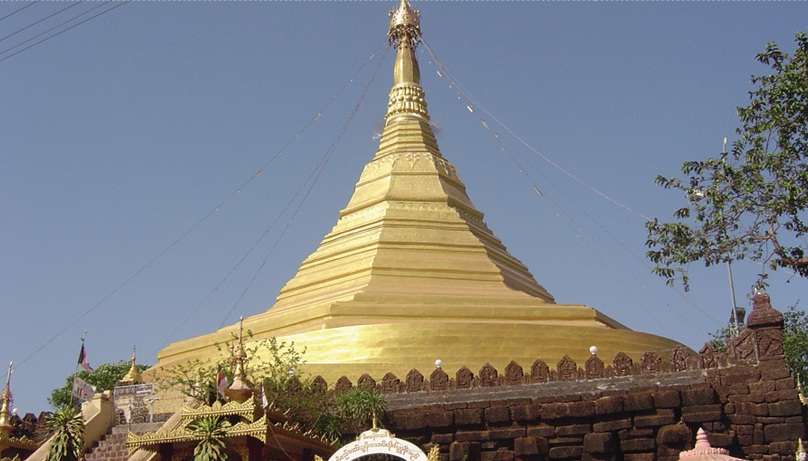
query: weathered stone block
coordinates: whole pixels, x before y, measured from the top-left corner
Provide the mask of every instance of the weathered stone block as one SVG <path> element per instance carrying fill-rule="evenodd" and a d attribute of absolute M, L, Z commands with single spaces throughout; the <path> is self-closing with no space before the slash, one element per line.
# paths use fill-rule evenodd
<path fill-rule="evenodd" d="M 767 380 L 780 379 L 790 376 L 790 372 L 784 359 L 773 360 L 762 362 L 756 367 L 760 373 L 761 379 Z"/>
<path fill-rule="evenodd" d="M 748 402 L 744 402 L 739 404 L 736 413 L 757 416 L 768 416 L 769 408 L 767 404 L 760 404 Z"/>
<path fill-rule="evenodd" d="M 786 442 L 773 442 L 769 444 L 770 452 L 788 456 L 789 455 L 793 456 L 796 451 L 797 443 L 792 441 Z"/>
<path fill-rule="evenodd" d="M 616 444 L 616 440 L 613 433 L 609 432 L 610 433 L 589 433 L 584 436 L 583 445 L 583 451 L 586 453 L 608 453 L 613 451 Z"/>
<path fill-rule="evenodd" d="M 588 401 L 575 402 L 569 403 L 568 410 L 568 415 L 571 417 L 580 417 L 580 418 L 593 416 L 595 413 L 595 406 L 593 400 L 586 400 Z"/>
<path fill-rule="evenodd" d="M 453 426 L 454 422 L 453 413 L 446 411 L 434 411 L 434 410 L 425 414 L 426 421 L 429 427 L 436 428 L 441 428 Z"/>
<path fill-rule="evenodd" d="M 546 438 L 555 436 L 555 427 L 544 424 L 534 426 L 530 426 L 527 428 L 526 435 L 529 436 L 539 438 L 539 437 Z"/>
<path fill-rule="evenodd" d="M 622 451 L 627 453 L 632 452 L 647 452 L 653 455 L 656 447 L 654 439 L 644 438 L 639 438 L 637 439 L 628 439 L 620 441 L 620 448 Z"/>
<path fill-rule="evenodd" d="M 695 389 L 683 390 L 681 394 L 682 398 L 682 404 L 685 406 L 706 405 L 713 404 L 718 402 L 718 397 L 714 389 L 710 388 L 706 389 L 700 389 Z"/>
<path fill-rule="evenodd" d="M 513 439 L 519 437 L 524 437 L 526 434 L 526 428 L 519 426 L 511 426 L 513 427 L 501 428 L 489 428 L 490 439 L 492 440 Z"/>
<path fill-rule="evenodd" d="M 510 421 L 510 411 L 508 407 L 503 405 L 495 405 L 485 409 L 484 412 L 484 418 L 487 423 L 491 423 L 506 422 Z"/>
<path fill-rule="evenodd" d="M 622 397 L 618 396 L 605 396 L 607 397 L 602 397 L 594 401 L 595 414 L 599 415 L 604 414 L 610 414 L 622 412 L 624 408 L 623 403 Z"/>
<path fill-rule="evenodd" d="M 592 429 L 589 424 L 576 424 L 572 425 L 568 425 L 556 427 L 556 435 L 562 437 L 574 435 L 580 435 L 589 433 Z"/>
<path fill-rule="evenodd" d="M 748 425 L 754 424 L 755 420 L 755 416 L 747 414 L 741 414 L 737 413 L 733 414 L 727 415 L 727 417 L 732 424 L 741 425 L 739 424 Z"/>
<path fill-rule="evenodd" d="M 782 390 L 786 390 L 795 389 L 796 387 L 795 380 L 791 377 L 786 378 L 775 380 L 775 387 L 778 391 Z"/>
<path fill-rule="evenodd" d="M 541 404 L 526 404 L 524 405 L 514 405 L 510 407 L 512 421 L 520 422 L 537 421 L 541 415 Z"/>
<path fill-rule="evenodd" d="M 454 442 L 449 445 L 449 461 L 459 461 L 464 458 L 468 460 L 476 459 L 480 459 L 480 444 L 476 442 Z"/>
<path fill-rule="evenodd" d="M 515 439 L 514 440 L 514 453 L 518 456 L 532 455 L 536 455 L 540 453 L 538 447 L 538 443 L 536 438 L 532 437 L 520 437 Z"/>
<path fill-rule="evenodd" d="M 677 419 L 673 409 L 658 409 L 655 413 L 647 415 L 639 415 L 634 417 L 634 425 L 639 428 L 655 426 L 660 426 L 677 423 Z"/>
<path fill-rule="evenodd" d="M 793 400 L 789 401 L 784 401 L 768 404 L 769 415 L 782 417 L 802 415 L 802 406 L 799 400 Z"/>
<path fill-rule="evenodd" d="M 678 408 L 681 404 L 681 398 L 679 392 L 675 391 L 669 391 L 661 390 L 656 392 L 652 395 L 654 402 L 656 408 Z"/>
<path fill-rule="evenodd" d="M 658 446 L 675 447 L 679 450 L 681 450 L 689 444 L 692 437 L 690 429 L 684 424 L 672 424 L 660 428 L 657 434 L 656 441 Z"/>
<path fill-rule="evenodd" d="M 653 409 L 654 407 L 652 397 L 650 393 L 631 393 L 623 398 L 625 411 L 637 411 Z"/>
<path fill-rule="evenodd" d="M 569 403 L 549 403 L 542 405 L 541 411 L 542 413 L 542 418 L 549 420 L 563 418 L 569 416 Z"/>
<path fill-rule="evenodd" d="M 458 442 L 479 442 L 489 440 L 489 435 L 490 435 L 488 431 L 458 431 L 455 435 L 455 440 Z"/>
<path fill-rule="evenodd" d="M 607 432 L 630 428 L 632 424 L 631 418 L 626 418 L 622 419 L 609 421 L 598 422 L 593 424 L 593 432 Z"/>
<path fill-rule="evenodd" d="M 704 405 L 688 407 L 682 407 L 682 420 L 687 423 L 701 423 L 715 421 L 719 421 L 722 416 L 722 406 L 719 404 L 714 404 L 710 405 Z"/>
<path fill-rule="evenodd" d="M 576 459 L 580 458 L 583 452 L 583 448 L 579 446 L 559 446 L 550 448 L 548 455 L 549 459 Z"/>
<path fill-rule="evenodd" d="M 729 433 L 725 433 L 713 432 L 708 435 L 708 439 L 712 447 L 725 448 L 730 447 L 734 443 L 736 438 L 735 433 L 731 432 Z"/>
<path fill-rule="evenodd" d="M 434 434 L 433 432 L 431 439 L 431 443 L 435 444 L 444 445 L 448 445 L 454 441 L 454 433 L 442 434 Z"/>
<path fill-rule="evenodd" d="M 722 385 L 731 385 L 745 383 L 755 382 L 759 380 L 761 376 L 761 373 L 757 367 L 743 366 L 736 366 L 720 370 L 720 381 Z"/>
<path fill-rule="evenodd" d="M 625 461 L 654 461 L 655 456 L 654 453 L 627 453 L 623 456 Z"/>
<path fill-rule="evenodd" d="M 764 427 L 764 440 L 768 443 L 772 442 L 789 441 L 798 440 L 796 439 L 805 437 L 803 425 L 799 424 L 795 424 L 771 424 Z"/>
<path fill-rule="evenodd" d="M 482 424 L 482 409 L 478 408 L 470 408 L 468 409 L 458 409 L 454 411 L 454 417 L 456 425 L 467 425 Z"/>

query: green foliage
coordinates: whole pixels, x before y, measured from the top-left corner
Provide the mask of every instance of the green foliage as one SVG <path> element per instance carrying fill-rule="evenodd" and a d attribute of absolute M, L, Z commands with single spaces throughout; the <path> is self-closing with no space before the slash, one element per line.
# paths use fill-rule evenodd
<path fill-rule="evenodd" d="M 219 416 L 203 416 L 192 421 L 187 427 L 191 432 L 202 438 L 194 450 L 194 461 L 226 461 L 228 458 L 226 451 L 227 439 L 226 440 L 227 430 L 230 425 L 229 421 Z"/>
<path fill-rule="evenodd" d="M 74 407 L 69 406 L 65 406 L 56 410 L 47 422 L 47 428 L 52 434 L 52 438 L 48 448 L 47 461 L 77 461 L 82 458 L 84 439 L 84 423 L 80 411 Z"/>
<path fill-rule="evenodd" d="M 94 369 L 93 373 L 89 373 L 84 370 L 79 371 L 76 376 L 94 386 L 98 392 L 112 389 L 127 373 L 131 367 L 131 361 L 121 361 L 116 364 L 103 364 Z M 74 375 L 66 377 L 65 385 L 52 391 L 48 401 L 51 406 L 57 409 L 70 405 L 73 380 Z M 147 365 L 136 365 L 138 371 L 142 372 L 150 367 Z M 72 399 L 73 405 L 78 407 L 81 402 L 74 398 Z"/>
<path fill-rule="evenodd" d="M 784 354 L 787 362 L 793 376 L 804 384 L 808 383 L 808 314 L 803 310 L 798 310 L 795 306 L 791 306 L 783 313 L 784 319 L 783 342 Z M 808 391 L 803 387 L 803 391 L 808 397 Z"/>
<path fill-rule="evenodd" d="M 245 368 L 248 383 L 258 399 L 263 388 L 270 407 L 285 413 L 288 417 L 301 425 L 304 431 L 310 430 L 328 440 L 338 440 L 343 438 L 343 434 L 356 434 L 368 426 L 374 411 L 380 419 L 386 410 L 386 403 L 379 393 L 354 388 L 339 394 L 322 388 L 300 370 L 305 363 L 303 358 L 305 351 L 296 350 L 293 343 L 278 341 L 275 337 L 249 343 L 244 346 L 247 357 Z M 193 360 L 184 364 L 161 369 L 164 376 L 160 383 L 161 387 L 175 389 L 206 404 L 210 404 L 221 398 L 216 391 L 217 370 L 224 372 L 231 384 L 233 379 L 233 341 L 219 347 L 219 351 L 228 351 L 227 355 L 216 361 Z"/>
<path fill-rule="evenodd" d="M 674 212 L 676 222 L 660 223 L 656 218 L 648 223 L 647 256 L 656 266 L 652 270 L 672 284 L 678 279 L 688 288 L 687 264 L 702 260 L 706 266 L 747 258 L 765 264 L 757 284 L 765 284 L 765 269 L 786 268 L 808 278 L 808 259 L 805 236 L 808 229 L 805 220 L 808 203 L 808 50 L 808 37 L 800 32 L 796 36 L 796 49 L 791 57 L 772 42 L 756 57 L 759 62 L 771 68 L 772 74 L 753 77 L 751 81 L 756 88 L 750 92 L 750 105 L 737 109 L 742 126 L 735 131 L 738 136 L 730 152 L 723 152 L 717 158 L 683 163 L 682 171 L 687 179 L 656 177 L 657 184 L 667 189 L 674 189 L 684 192 L 687 205 Z"/>
<path fill-rule="evenodd" d="M 379 417 L 386 411 L 387 403 L 379 393 L 372 391 L 367 391 L 357 388 L 353 388 L 341 393 L 336 396 L 336 402 L 339 413 L 344 423 L 353 433 L 357 434 L 369 427 L 369 423 L 373 417 Z"/>

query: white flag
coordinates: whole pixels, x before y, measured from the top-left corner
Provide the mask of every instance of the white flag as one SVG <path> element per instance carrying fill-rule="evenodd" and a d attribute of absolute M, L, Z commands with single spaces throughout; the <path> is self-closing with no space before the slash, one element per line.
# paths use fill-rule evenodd
<path fill-rule="evenodd" d="M 89 401 L 94 397 L 95 391 L 94 387 L 88 383 L 78 377 L 74 377 L 73 385 L 72 390 L 72 395 L 77 398 Z"/>

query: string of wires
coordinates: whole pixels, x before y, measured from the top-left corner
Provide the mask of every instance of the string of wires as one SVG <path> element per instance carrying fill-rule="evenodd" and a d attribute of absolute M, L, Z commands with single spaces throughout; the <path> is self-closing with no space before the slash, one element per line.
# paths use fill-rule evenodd
<path fill-rule="evenodd" d="M 92 313 L 105 304 L 119 292 L 131 283 L 201 227 L 228 204 L 246 188 L 263 174 L 307 131 L 329 110 L 334 101 L 353 83 L 357 75 L 361 73 L 364 68 L 376 58 L 379 50 L 387 44 L 382 45 L 369 57 L 359 67 L 313 116 L 308 119 L 301 129 L 254 173 L 228 194 L 192 225 L 133 272 L 98 301 L 76 316 L 60 330 L 51 336 L 22 360 L 14 364 L 15 371 Z M 193 315 L 201 305 L 193 312 L 189 313 L 185 320 L 179 325 L 175 329 L 157 350 L 153 351 L 154 355 Z M 226 276 L 213 290 L 208 296 L 212 296 L 226 281 Z M 237 264 L 241 264 L 257 245 L 257 242 Z M 339 136 L 344 132 L 344 127 Z"/>
<path fill-rule="evenodd" d="M 652 219 L 583 180 L 535 148 L 489 111 L 463 87 L 435 54 L 426 41 L 422 40 L 423 45 L 437 68 L 436 73 L 438 77 L 448 79 L 449 85 L 457 94 L 457 98 L 478 121 L 516 168 L 525 178 L 537 194 L 549 203 L 555 214 L 579 239 L 599 261 L 613 279 L 623 287 L 625 292 L 634 299 L 656 325 L 670 337 L 674 334 L 648 309 L 648 305 L 639 300 L 632 289 L 623 280 L 622 276 L 627 275 L 644 290 L 650 292 L 651 288 L 632 270 L 627 267 L 580 223 L 553 197 L 553 193 L 558 194 L 611 239 L 617 243 L 622 250 L 650 271 L 650 266 L 647 260 L 641 257 L 582 207 L 560 187 L 548 194 L 546 185 L 540 186 L 534 175 L 545 177 L 540 169 L 529 170 L 526 162 L 520 161 L 503 140 L 502 136 L 494 129 L 494 125 L 499 127 L 530 152 L 550 166 L 594 194 L 629 213 L 646 221 Z M 700 331 L 705 326 L 695 322 L 662 298 L 651 293 L 655 306 L 665 306 L 685 322 Z M 724 324 L 684 295 L 680 290 L 676 289 L 677 295 L 686 303 L 717 324 Z M 550 184 L 545 179 L 542 184 Z M 616 271 L 614 267 L 619 267 L 621 271 Z"/>
<path fill-rule="evenodd" d="M 79 0 L 54 12 L 47 13 L 43 16 L 30 17 L 42 12 L 35 8 L 16 18 L 21 25 L 14 30 L 0 38 L 0 42 L 6 42 L 4 47 L 0 53 L 0 62 L 5 61 L 47 41 L 112 11 L 132 1 L 126 0 L 119 2 L 108 0 L 77 13 L 73 8 L 85 4 L 84 0 Z M 0 21 L 7 19 L 40 2 L 36 0 L 2 17 Z M 64 15 L 69 9 L 74 15 L 64 19 Z M 20 41 L 15 42 L 9 39 L 14 37 Z M 51 25 L 54 21 L 60 21 L 54 25 Z M 47 27 L 40 31 L 39 27 Z M 44 2 L 45 6 L 51 2 Z"/>

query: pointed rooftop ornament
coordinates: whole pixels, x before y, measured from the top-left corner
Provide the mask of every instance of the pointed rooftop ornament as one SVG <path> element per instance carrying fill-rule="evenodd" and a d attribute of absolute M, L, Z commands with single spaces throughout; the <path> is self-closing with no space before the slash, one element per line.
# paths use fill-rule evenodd
<path fill-rule="evenodd" d="M 129 385 L 140 384 L 144 382 L 142 377 L 136 366 L 136 346 L 133 345 L 133 352 L 131 360 L 131 365 L 129 370 L 127 373 L 118 383 L 119 386 L 124 386 Z"/>
<path fill-rule="evenodd" d="M 798 441 L 798 446 L 795 455 L 795 460 L 798 461 L 808 461 L 808 454 L 807 454 L 801 438 L 799 438 Z"/>
<path fill-rule="evenodd" d="M 416 10 L 412 9 L 407 0 L 402 0 L 398 7 L 390 12 L 390 28 L 388 32 L 389 44 L 397 49 L 397 54 L 394 69 L 394 85 L 389 95 L 388 110 L 384 120 L 386 125 L 400 118 L 413 118 L 428 122 L 429 117 L 425 100 L 425 94 L 420 85 L 420 70 L 415 54 L 415 50 L 421 38 L 420 23 L 420 13 Z"/>
<path fill-rule="evenodd" d="M 245 367 L 247 356 L 243 346 L 243 316 L 241 316 L 239 321 L 238 334 L 238 341 L 234 347 L 233 352 L 233 358 L 234 368 L 233 373 L 234 377 L 233 382 L 224 392 L 230 400 L 242 403 L 252 396 L 253 392 L 248 384 Z"/>
<path fill-rule="evenodd" d="M 681 452 L 679 456 L 679 460 L 696 461 L 741 461 L 741 459 L 730 456 L 728 450 L 721 448 L 713 448 L 710 444 L 706 433 L 703 428 L 699 428 L 696 438 L 696 443 L 694 449 Z"/>
<path fill-rule="evenodd" d="M 5 386 L 0 397 L 0 437 L 8 438 L 13 430 L 10 420 L 10 411 L 12 395 L 10 389 L 10 379 L 13 367 L 13 362 L 10 362 L 9 364 Z"/>

